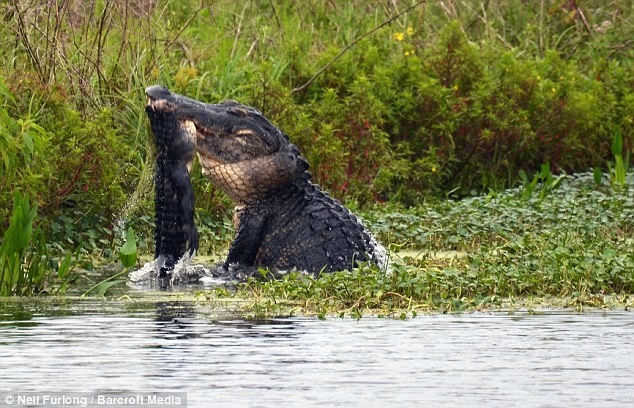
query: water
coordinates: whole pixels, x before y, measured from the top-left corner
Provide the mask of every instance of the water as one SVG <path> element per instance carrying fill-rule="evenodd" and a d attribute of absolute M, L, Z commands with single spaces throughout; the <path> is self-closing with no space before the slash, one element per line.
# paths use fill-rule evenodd
<path fill-rule="evenodd" d="M 316 320 L 307 318 L 296 318 L 249 321 L 235 315 L 230 307 L 224 309 L 197 302 L 178 301 L 179 294 L 162 295 L 163 300 L 133 299 L 118 301 L 0 300 L 0 399 L 8 392 L 101 392 L 187 391 L 188 406 L 239 407 L 419 407 L 485 406 L 490 407 L 620 407 L 633 406 L 634 372 L 634 314 L 629 312 L 516 314 L 494 313 L 419 316 L 405 321 L 373 318 Z"/>

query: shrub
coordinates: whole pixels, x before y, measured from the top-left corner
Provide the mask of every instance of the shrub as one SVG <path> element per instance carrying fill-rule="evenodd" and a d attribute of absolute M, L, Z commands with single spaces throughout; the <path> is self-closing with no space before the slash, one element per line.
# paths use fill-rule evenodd
<path fill-rule="evenodd" d="M 127 2 L 108 2 L 86 9 L 77 2 L 55 3 L 33 0 L 0 4 L 0 74 L 7 86 L 0 86 L 0 224 L 7 226 L 12 192 L 17 188 L 39 205 L 43 227 L 57 228 L 55 236 L 99 248 L 113 240 L 112 221 L 129 196 L 146 223 L 151 213 L 152 144 L 143 107 L 143 88 L 151 83 L 163 83 L 178 92 L 213 103 L 229 97 L 258 108 L 294 141 L 311 163 L 315 179 L 337 197 L 364 205 L 383 200 L 416 206 L 431 196 L 464 195 L 517 185 L 521 169 L 529 178 L 548 161 L 553 172 L 577 172 L 596 167 L 607 168 L 614 129 L 621 129 L 625 153 L 632 148 L 634 124 L 634 63 L 632 9 L 612 1 L 549 2 L 546 10 L 540 4 L 496 1 L 427 2 L 357 43 L 357 39 L 412 4 L 401 0 L 384 4 L 364 2 L 233 2 L 222 0 L 208 6 L 195 0 L 180 0 L 137 6 Z M 193 178 L 197 201 L 207 221 L 227 216 L 230 203 L 195 170 Z M 325 66 L 310 86 L 297 90 Z M 95 222 L 101 225 L 98 233 L 88 233 Z"/>
<path fill-rule="evenodd" d="M 13 191 L 22 191 L 38 203 L 41 225 L 47 228 L 54 227 L 52 231 L 66 233 L 65 237 L 53 237 L 65 241 L 70 240 L 74 246 L 82 243 L 73 238 L 65 226 L 71 225 L 77 232 L 95 229 L 95 220 L 101 220 L 96 224 L 112 229 L 112 220 L 119 211 L 126 197 L 125 191 L 127 172 L 135 152 L 132 141 L 123 138 L 111 112 L 107 107 L 84 117 L 70 106 L 57 89 L 48 89 L 36 80 L 13 81 L 11 89 L 4 87 L 4 103 L 0 106 L 1 126 L 1 151 L 4 165 L 0 174 L 0 181 L 3 187 L 0 197 L 2 211 L 9 211 Z M 8 219 L 8 212 L 1 214 L 4 226 Z M 32 101 L 29 106 L 19 106 L 25 100 Z M 63 221 L 69 218 L 74 220 L 70 223 Z M 13 95 L 22 95 L 18 101 Z"/>
<path fill-rule="evenodd" d="M 54 282 L 58 284 L 56 291 L 66 291 L 66 281 L 72 268 L 72 259 L 68 253 L 60 264 L 49 256 L 42 230 L 33 226 L 34 220 L 37 214 L 37 205 L 31 206 L 29 199 L 16 191 L 13 202 L 13 210 L 10 223 L 3 235 L 2 243 L 0 245 L 0 296 L 34 294 L 51 289 Z"/>

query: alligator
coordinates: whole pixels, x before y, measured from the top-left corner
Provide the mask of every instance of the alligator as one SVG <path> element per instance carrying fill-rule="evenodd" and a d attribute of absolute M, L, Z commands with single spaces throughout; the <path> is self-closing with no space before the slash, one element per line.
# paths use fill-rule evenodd
<path fill-rule="evenodd" d="M 387 265 L 386 251 L 353 213 L 311 181 L 308 161 L 301 155 L 297 146 L 291 143 L 288 136 L 275 126 L 256 109 L 231 100 L 216 104 L 209 104 L 171 92 L 163 86 L 155 85 L 146 89 L 149 110 L 177 116 L 180 132 L 189 132 L 189 138 L 196 140 L 195 145 L 203 175 L 230 197 L 235 207 L 233 219 L 236 235 L 230 246 L 226 260 L 215 267 L 215 272 L 220 275 L 226 274 L 243 279 L 250 276 L 259 277 L 256 272 L 261 269 L 267 269 L 276 277 L 283 273 L 295 270 L 316 275 L 325 272 L 349 270 L 367 261 L 385 269 Z"/>
<path fill-rule="evenodd" d="M 193 188 L 190 177 L 191 167 L 194 159 L 196 141 L 191 130 L 183 128 L 187 124 L 178 120 L 174 111 L 160 106 L 160 104 L 148 104 L 146 110 L 155 139 L 157 149 L 155 179 L 155 228 L 154 232 L 156 269 L 160 278 L 166 278 L 178 260 L 186 255 L 193 256 L 198 248 L 199 242 L 199 237 L 194 221 L 194 197 Z"/>

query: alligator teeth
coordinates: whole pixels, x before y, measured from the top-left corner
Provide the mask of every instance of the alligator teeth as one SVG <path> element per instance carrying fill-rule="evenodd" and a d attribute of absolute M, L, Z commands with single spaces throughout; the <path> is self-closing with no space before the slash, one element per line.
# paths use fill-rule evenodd
<path fill-rule="evenodd" d="M 163 99 L 158 99 L 158 100 L 148 97 L 147 100 L 147 107 L 154 111 L 169 109 L 171 109 L 169 104 L 167 100 Z"/>

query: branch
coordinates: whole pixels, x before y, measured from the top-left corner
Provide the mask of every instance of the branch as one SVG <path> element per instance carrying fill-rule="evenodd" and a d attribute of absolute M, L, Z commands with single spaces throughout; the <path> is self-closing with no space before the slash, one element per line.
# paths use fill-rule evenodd
<path fill-rule="evenodd" d="M 577 1 L 573 2 L 573 6 L 577 13 L 579 15 L 584 27 L 589 35 L 592 36 L 592 31 L 584 14 L 580 7 L 579 7 L 576 2 Z"/>
<path fill-rule="evenodd" d="M 193 21 L 197 16 L 205 7 L 204 1 L 200 0 L 199 6 L 188 19 L 183 25 L 173 38 L 166 44 L 165 48 L 159 58 L 159 59 L 163 57 L 171 47 L 175 43 L 178 41 L 181 35 Z"/>
<path fill-rule="evenodd" d="M 320 75 L 333 64 L 350 49 L 363 39 L 371 35 L 380 29 L 389 24 L 393 21 L 407 13 L 413 9 L 426 2 L 426 0 L 421 0 L 394 16 L 385 21 L 370 31 L 365 33 L 358 37 L 347 46 L 340 51 L 335 57 L 315 73 L 307 82 L 300 86 L 293 89 L 291 92 L 292 93 L 304 90 L 306 88 Z"/>

